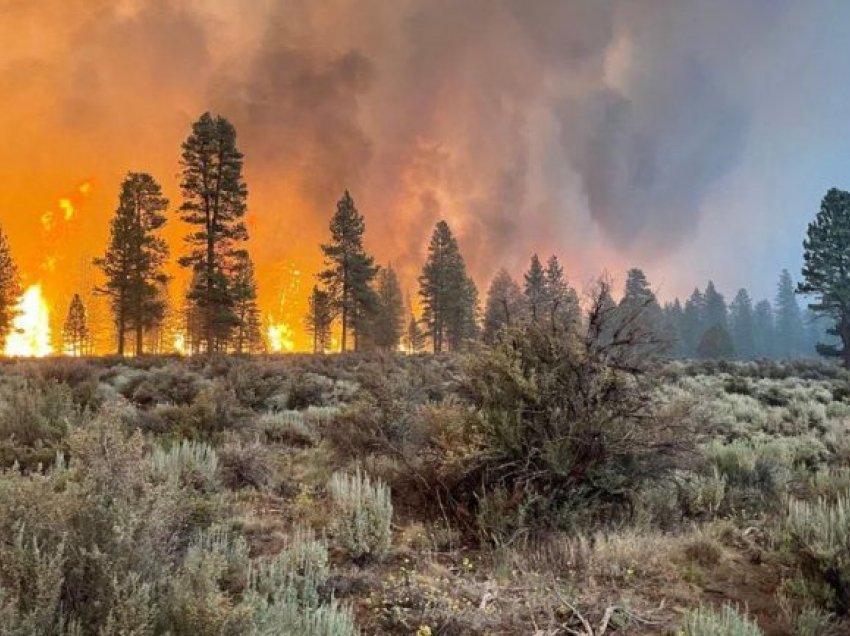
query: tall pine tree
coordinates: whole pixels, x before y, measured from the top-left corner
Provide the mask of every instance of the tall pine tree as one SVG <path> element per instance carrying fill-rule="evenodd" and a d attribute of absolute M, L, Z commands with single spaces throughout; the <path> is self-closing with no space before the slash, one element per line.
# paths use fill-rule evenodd
<path fill-rule="evenodd" d="M 728 330 L 728 319 L 727 308 L 724 297 L 716 289 L 713 281 L 709 281 L 704 294 L 704 303 L 703 326 L 706 331 L 716 325 Z"/>
<path fill-rule="evenodd" d="M 581 318 L 581 313 L 577 294 L 567 282 L 565 278 L 563 269 L 557 257 L 553 254 L 547 261 L 544 273 L 545 295 L 545 308 L 546 318 L 553 333 L 566 329 L 579 323 Z"/>
<path fill-rule="evenodd" d="M 826 332 L 838 340 L 839 344 L 821 342 L 817 349 L 822 355 L 840 358 L 845 367 L 850 367 L 850 192 L 832 188 L 826 194 L 821 203 L 820 209 L 815 218 L 809 225 L 804 243 L 804 264 L 802 272 L 803 279 L 798 286 L 798 292 L 813 296 L 814 300 L 808 307 L 817 315 L 825 317 L 832 323 Z"/>
<path fill-rule="evenodd" d="M 545 272 L 537 254 L 533 254 L 530 261 L 529 269 L 524 275 L 524 292 L 528 308 L 528 313 L 532 322 L 536 323 L 542 318 L 547 301 L 547 293 Z"/>
<path fill-rule="evenodd" d="M 163 320 L 166 306 L 161 290 L 168 278 L 164 270 L 168 255 L 167 245 L 159 233 L 166 221 L 165 212 L 169 201 L 163 197 L 160 185 L 148 173 L 129 173 L 121 185 L 119 203 L 110 225 L 110 240 L 105 256 L 94 260 L 106 276 L 106 282 L 96 290 L 109 298 L 116 329 L 118 355 L 125 354 L 125 340 L 127 332 L 131 330 L 135 333 L 135 354 L 143 354 L 145 330 L 155 327 Z"/>
<path fill-rule="evenodd" d="M 17 314 L 17 304 L 22 293 L 18 268 L 11 255 L 8 241 L 4 232 L 0 229 L 0 344 L 4 348 L 6 339 L 13 327 L 14 320 Z"/>
<path fill-rule="evenodd" d="M 376 305 L 376 297 L 370 285 L 378 270 L 373 258 L 366 253 L 363 244 L 365 229 L 364 219 L 357 209 L 348 190 L 338 202 L 336 211 L 330 222 L 331 241 L 322 245 L 326 268 L 319 275 L 341 321 L 341 350 L 347 350 L 349 332 L 353 332 L 355 349 L 357 349 L 361 337 L 368 328 L 368 321 L 372 318 Z"/>
<path fill-rule="evenodd" d="M 488 290 L 485 303 L 483 333 L 484 340 L 491 343 L 495 341 L 498 334 L 504 327 L 520 323 L 527 314 L 525 304 L 526 298 L 517 283 L 505 269 L 500 269 L 494 277 Z"/>
<path fill-rule="evenodd" d="M 731 333 L 736 354 L 738 358 L 747 360 L 754 358 L 756 354 L 755 333 L 755 328 L 752 303 L 750 296 L 746 289 L 741 288 L 730 305 Z"/>
<path fill-rule="evenodd" d="M 782 270 L 777 288 L 777 293 L 775 305 L 775 337 L 776 355 L 780 358 L 793 358 L 798 356 L 802 353 L 803 327 L 801 311 L 796 298 L 794 285 L 788 270 Z"/>
<path fill-rule="evenodd" d="M 768 359 L 774 357 L 775 353 L 775 323 L 774 312 L 770 301 L 766 300 L 762 300 L 757 303 L 754 310 L 754 353 L 756 358 L 764 358 Z"/>
<path fill-rule="evenodd" d="M 188 294 L 189 301 L 194 305 L 199 325 L 199 347 L 207 353 L 226 350 L 230 342 L 233 331 L 239 324 L 234 308 L 232 282 L 242 245 L 249 237 L 243 219 L 246 211 L 247 189 L 242 175 L 243 157 L 236 144 L 236 132 L 234 126 L 224 117 L 204 113 L 193 125 L 191 133 L 182 146 L 182 178 L 181 185 L 183 200 L 180 210 L 182 220 L 194 228 L 185 239 L 191 251 L 179 259 L 179 263 L 193 271 L 193 282 Z"/>
<path fill-rule="evenodd" d="M 696 356 L 699 343 L 705 330 L 705 298 L 700 290 L 695 288 L 691 295 L 685 303 L 683 313 L 680 331 L 682 336 L 682 342 L 685 357 L 692 357 Z"/>
<path fill-rule="evenodd" d="M 446 222 L 441 220 L 435 227 L 428 250 L 428 256 L 419 280 L 420 286 L 419 292 L 423 308 L 423 320 L 427 326 L 435 354 L 441 352 L 446 345 L 451 351 L 459 348 L 464 339 L 475 336 L 477 329 L 477 290 L 467 271 L 456 240 Z"/>
<path fill-rule="evenodd" d="M 66 319 L 63 326 L 63 350 L 70 356 L 77 357 L 87 353 L 87 344 L 89 339 L 89 335 L 86 312 L 84 305 L 79 295 L 75 293 L 70 304 Z"/>
<path fill-rule="evenodd" d="M 236 320 L 233 338 L 233 350 L 237 353 L 257 353 L 263 350 L 262 327 L 260 313 L 257 303 L 257 288 L 253 262 L 247 250 L 242 250 L 235 254 L 234 267 L 231 285 L 231 294 L 233 301 L 233 309 Z"/>
<path fill-rule="evenodd" d="M 329 294 L 315 285 L 308 300 L 308 312 L 305 318 L 305 325 L 307 332 L 312 338 L 313 353 L 323 353 L 329 349 L 331 344 L 331 330 L 334 318 L 334 309 L 332 300 Z"/>
<path fill-rule="evenodd" d="M 393 268 L 389 265 L 378 272 L 375 289 L 377 302 L 371 335 L 375 346 L 381 349 L 393 351 L 398 348 L 405 325 L 404 300 L 397 276 Z"/>

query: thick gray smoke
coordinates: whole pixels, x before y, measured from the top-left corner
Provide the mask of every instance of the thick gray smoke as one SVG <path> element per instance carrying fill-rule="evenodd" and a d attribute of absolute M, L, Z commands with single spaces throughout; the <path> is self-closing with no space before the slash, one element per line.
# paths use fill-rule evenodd
<path fill-rule="evenodd" d="M 370 0 L 123 0 L 48 0 L 38 5 L 7 0 L 9 56 L 0 66 L 4 88 L 17 83 L 24 98 L 13 97 L 5 118 L 32 155 L 36 128 L 59 129 L 69 153 L 67 165 L 146 167 L 173 180 L 179 145 L 192 119 L 208 108 L 234 119 L 246 157 L 258 262 L 280 257 L 281 245 L 298 233 L 298 258 L 324 237 L 327 220 L 342 190 L 349 187 L 367 218 L 371 244 L 382 261 L 393 260 L 411 281 L 434 223 L 444 217 L 453 225 L 474 272 L 482 279 L 501 265 L 516 267 L 533 251 L 558 251 L 580 275 L 621 264 L 610 257 L 645 263 L 658 253 L 673 250 L 697 230 L 708 192 L 740 159 L 751 124 L 741 90 L 747 57 L 770 37 L 786 3 L 766 0 Z M 27 156 L 32 164 L 48 158 Z"/>

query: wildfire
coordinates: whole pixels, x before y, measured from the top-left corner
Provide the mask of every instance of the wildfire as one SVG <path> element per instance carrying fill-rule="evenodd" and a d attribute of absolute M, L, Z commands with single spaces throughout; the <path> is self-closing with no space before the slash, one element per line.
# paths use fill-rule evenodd
<path fill-rule="evenodd" d="M 294 338 L 294 333 L 291 327 L 283 322 L 278 323 L 270 323 L 267 332 L 267 338 L 270 350 L 273 352 L 289 352 L 293 351 L 295 347 Z"/>
<path fill-rule="evenodd" d="M 49 308 L 42 294 L 41 284 L 31 286 L 24 292 L 16 308 L 17 314 L 13 322 L 13 328 L 7 339 L 5 350 L 6 356 L 31 357 L 44 357 L 54 352 L 51 343 L 51 333 L 49 319 Z"/>
<path fill-rule="evenodd" d="M 185 355 L 186 351 L 186 347 L 185 336 L 182 332 L 177 332 L 174 337 L 173 347 L 173 351 L 181 355 Z"/>

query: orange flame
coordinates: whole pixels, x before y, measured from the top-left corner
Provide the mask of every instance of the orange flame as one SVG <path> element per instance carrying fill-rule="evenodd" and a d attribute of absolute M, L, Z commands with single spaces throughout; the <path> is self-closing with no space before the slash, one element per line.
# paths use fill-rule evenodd
<path fill-rule="evenodd" d="M 267 330 L 267 338 L 270 350 L 277 353 L 282 352 L 290 352 L 294 350 L 295 346 L 294 337 L 294 333 L 291 327 L 283 321 L 278 323 L 270 323 Z"/>
<path fill-rule="evenodd" d="M 16 308 L 17 314 L 14 320 L 12 331 L 7 339 L 5 350 L 6 356 L 31 357 L 42 357 L 50 355 L 53 351 L 51 344 L 51 334 L 49 318 L 49 308 L 43 296 L 40 283 L 29 287 L 22 296 Z"/>

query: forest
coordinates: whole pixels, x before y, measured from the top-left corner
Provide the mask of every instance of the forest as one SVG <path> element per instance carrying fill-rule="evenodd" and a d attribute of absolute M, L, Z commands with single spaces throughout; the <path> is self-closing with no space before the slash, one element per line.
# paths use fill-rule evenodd
<path fill-rule="evenodd" d="M 170 252 L 162 235 L 170 206 L 152 175 L 130 172 L 122 182 L 107 247 L 95 262 L 104 279 L 95 291 L 109 300 L 115 337 L 109 356 L 92 350 L 83 291 L 69 301 L 61 356 L 31 357 L 19 320 L 28 308 L 8 239 L 0 240 L 0 330 L 7 354 L 0 365 L 0 632 L 4 636 L 353 636 L 357 634 L 424 636 L 661 634 L 671 636 L 831 635 L 850 630 L 850 271 L 845 264 L 850 235 L 850 193 L 829 190 L 804 237 L 804 265 L 798 281 L 782 270 L 773 299 L 756 301 L 742 288 L 729 303 L 711 281 L 685 299 L 662 303 L 641 268 L 629 269 L 622 294 L 605 273 L 579 293 L 558 258 L 533 256 L 519 281 L 503 268 L 493 278 L 482 301 L 448 222 L 434 226 L 413 303 L 390 265 L 379 267 L 364 246 L 365 219 L 347 190 L 336 204 L 304 324 L 314 351 L 281 355 L 266 352 L 245 220 L 247 190 L 234 127 L 224 117 L 203 114 L 183 145 L 180 219 L 190 228 L 177 261 L 192 277 L 181 309 L 183 352 L 163 355 L 155 345 L 167 314 Z"/>

